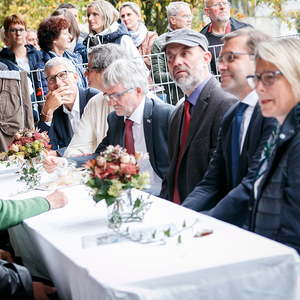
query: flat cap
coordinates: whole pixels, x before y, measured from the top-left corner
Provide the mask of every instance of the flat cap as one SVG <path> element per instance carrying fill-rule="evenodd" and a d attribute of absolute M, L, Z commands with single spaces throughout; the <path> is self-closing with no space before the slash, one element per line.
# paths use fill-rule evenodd
<path fill-rule="evenodd" d="M 166 37 L 166 42 L 162 49 L 163 50 L 165 50 L 168 45 L 171 44 L 176 43 L 191 47 L 199 46 L 205 51 L 209 50 L 208 49 L 208 41 L 206 37 L 202 34 L 193 30 L 185 28 L 181 29 L 180 29 L 169 32 Z"/>

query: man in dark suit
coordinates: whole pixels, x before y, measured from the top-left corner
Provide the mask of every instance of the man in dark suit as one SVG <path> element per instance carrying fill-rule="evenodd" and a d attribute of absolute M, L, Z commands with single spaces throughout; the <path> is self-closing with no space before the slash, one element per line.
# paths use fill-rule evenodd
<path fill-rule="evenodd" d="M 222 119 L 225 113 L 236 100 L 232 95 L 228 94 L 221 89 L 217 80 L 210 75 L 209 67 L 211 55 L 208 49 L 208 42 L 204 35 L 189 29 L 179 29 L 168 34 L 165 46 L 169 70 L 171 75 L 176 83 L 184 92 L 186 96 L 186 100 L 178 106 L 171 118 L 169 133 L 169 144 L 170 166 L 167 177 L 167 181 L 168 191 L 163 190 L 161 196 L 174 202 L 180 204 L 202 178 L 207 168 L 211 156 L 216 146 L 217 136 Z"/>
<path fill-rule="evenodd" d="M 211 210 L 207 214 L 240 226 L 246 222 L 247 214 L 249 190 L 246 189 L 244 185 L 240 185 L 243 178 L 247 175 L 251 177 L 248 172 L 248 168 L 254 169 L 263 146 L 274 128 L 274 120 L 263 118 L 261 114 L 259 106 L 257 102 L 258 98 L 256 93 L 248 84 L 246 76 L 255 73 L 255 62 L 254 58 L 257 44 L 261 41 L 268 39 L 268 36 L 249 27 L 235 31 L 224 36 L 224 46 L 219 57 L 218 66 L 221 76 L 221 84 L 223 88 L 236 96 L 240 101 L 229 110 L 224 118 L 218 138 L 217 148 L 209 165 L 209 167 L 203 179 L 188 196 L 184 202 L 183 206 L 199 211 Z M 236 135 L 236 126 L 240 115 L 240 128 Z M 244 110 L 239 116 L 240 108 Z"/>
<path fill-rule="evenodd" d="M 105 88 L 103 89 L 104 97 L 109 101 L 109 105 L 113 106 L 115 111 L 109 114 L 108 119 L 109 128 L 106 136 L 97 148 L 96 152 L 101 152 L 109 145 L 120 145 L 126 147 L 129 153 L 137 152 L 148 153 L 150 158 L 139 162 L 141 170 L 149 172 L 150 176 L 151 186 L 149 190 L 152 194 L 158 195 L 161 189 L 162 180 L 165 176 L 168 169 L 169 163 L 167 140 L 168 134 L 168 127 L 170 116 L 174 108 L 172 105 L 166 104 L 153 95 L 153 97 L 149 97 L 148 90 L 147 76 L 148 72 L 142 62 L 136 61 L 129 61 L 125 59 L 120 59 L 110 65 L 103 73 L 103 81 Z M 133 145 L 130 145 L 128 138 L 132 133 Z M 128 126 L 132 126 L 132 131 L 128 130 Z"/>
<path fill-rule="evenodd" d="M 54 150 L 66 147 L 70 142 L 74 132 L 76 132 L 80 118 L 88 101 L 100 91 L 90 88 L 85 89 L 77 87 L 78 75 L 76 69 L 70 60 L 60 57 L 55 57 L 48 61 L 45 66 L 45 73 L 47 80 L 49 92 L 46 97 L 46 101 L 43 106 L 41 114 L 41 121 L 37 124 L 41 131 L 47 131 L 50 138 L 50 142 Z"/>

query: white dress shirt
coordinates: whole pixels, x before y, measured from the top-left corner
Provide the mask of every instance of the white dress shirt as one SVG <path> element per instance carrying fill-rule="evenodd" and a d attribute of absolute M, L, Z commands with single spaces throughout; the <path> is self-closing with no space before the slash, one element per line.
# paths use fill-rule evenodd
<path fill-rule="evenodd" d="M 77 90 L 76 98 L 71 111 L 69 111 L 63 104 L 63 110 L 65 114 L 67 114 L 68 117 L 74 134 L 75 133 L 76 133 L 78 129 L 80 118 L 80 110 L 79 95 L 79 91 Z"/>
<path fill-rule="evenodd" d="M 248 106 L 244 113 L 244 115 L 240 133 L 240 141 L 241 139 L 240 148 L 240 153 L 242 152 L 243 146 L 247 132 L 250 122 L 256 103 L 257 105 L 258 97 L 255 90 L 254 90 L 249 94 L 242 100 L 240 101 L 243 103 L 248 104 Z"/>
<path fill-rule="evenodd" d="M 145 102 L 145 97 L 140 104 L 131 115 L 131 116 L 128 118 L 134 122 L 132 127 L 133 133 L 135 151 L 142 153 L 147 153 L 147 151 L 144 133 L 143 123 L 143 119 Z M 146 191 L 154 195 L 159 195 L 161 189 L 162 179 L 156 174 L 151 165 L 149 157 L 146 159 L 142 159 L 138 161 L 141 172 L 148 172 L 150 176 L 150 181 L 151 187 L 148 189 Z"/>

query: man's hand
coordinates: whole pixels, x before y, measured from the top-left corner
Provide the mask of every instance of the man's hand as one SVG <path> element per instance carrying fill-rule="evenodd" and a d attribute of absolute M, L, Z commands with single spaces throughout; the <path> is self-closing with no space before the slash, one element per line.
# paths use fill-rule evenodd
<path fill-rule="evenodd" d="M 33 299 L 36 300 L 49 300 L 48 296 L 46 295 L 52 294 L 56 292 L 56 289 L 53 287 L 48 286 L 40 282 L 32 282 L 33 294 Z"/>
<path fill-rule="evenodd" d="M 46 100 L 43 107 L 42 112 L 42 120 L 45 122 L 51 122 L 52 120 L 53 114 L 55 110 L 63 104 L 67 106 L 71 105 L 72 106 L 75 100 L 76 96 L 76 91 L 72 88 L 70 86 L 64 85 L 54 90 L 49 92 L 46 97 Z"/>
<path fill-rule="evenodd" d="M 55 191 L 47 196 L 46 197 L 46 198 L 50 205 L 50 209 L 53 209 L 60 208 L 66 205 L 68 201 L 66 194 L 58 190 Z"/>
<path fill-rule="evenodd" d="M 10 253 L 1 249 L 0 250 L 0 259 L 7 261 L 7 262 L 12 263 L 13 261 L 12 257 Z"/>

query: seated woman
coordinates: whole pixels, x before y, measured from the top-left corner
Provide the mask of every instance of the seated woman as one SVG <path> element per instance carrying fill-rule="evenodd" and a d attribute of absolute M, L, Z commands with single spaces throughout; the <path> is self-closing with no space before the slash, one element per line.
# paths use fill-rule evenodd
<path fill-rule="evenodd" d="M 149 70 L 151 67 L 151 58 L 150 58 L 152 46 L 154 41 L 158 36 L 156 32 L 148 31 L 145 25 L 142 21 L 142 16 L 140 7 L 136 3 L 132 2 L 123 2 L 120 8 L 120 18 L 127 28 L 133 41 L 139 52 L 144 57 L 144 61 Z"/>
<path fill-rule="evenodd" d="M 250 224 L 250 230 L 269 238 L 295 248 L 300 254 L 300 135 L 300 60 L 299 55 L 300 39 L 291 37 L 267 41 L 259 44 L 256 59 L 256 70 L 255 75 L 247 76 L 249 82 L 256 88 L 262 113 L 266 117 L 276 118 L 278 122 L 278 127 L 269 140 L 264 149 L 254 182 L 253 195 L 249 208 L 251 213 Z"/>
<path fill-rule="evenodd" d="M 140 55 L 130 36 L 126 27 L 123 23 L 118 23 L 119 16 L 119 12 L 114 8 L 112 4 L 107 1 L 103 0 L 98 0 L 93 2 L 87 6 L 87 15 L 89 26 L 89 34 L 83 43 L 89 48 L 101 44 L 113 43 L 120 44 L 121 47 L 126 49 L 129 55 L 134 58 L 136 57 L 140 57 Z"/>
<path fill-rule="evenodd" d="M 54 16 L 46 19 L 41 22 L 38 29 L 38 34 L 39 44 L 42 51 L 43 58 L 44 64 L 50 59 L 54 57 L 59 56 L 64 57 L 72 61 L 72 63 L 76 66 L 77 72 L 79 76 L 78 85 L 80 87 L 87 88 L 87 82 L 84 76 L 84 71 L 82 65 L 82 59 L 78 56 L 68 50 L 71 46 L 72 37 L 70 33 L 69 34 L 70 23 L 65 17 L 61 16 Z"/>

